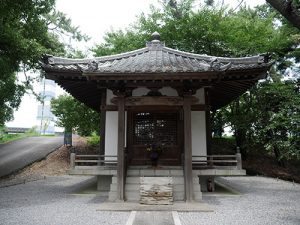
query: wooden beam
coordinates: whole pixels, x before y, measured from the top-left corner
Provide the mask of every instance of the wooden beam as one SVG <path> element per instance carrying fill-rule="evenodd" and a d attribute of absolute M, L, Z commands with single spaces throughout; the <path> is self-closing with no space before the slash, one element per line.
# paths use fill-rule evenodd
<path fill-rule="evenodd" d="M 127 97 L 125 100 L 125 105 L 128 106 L 182 106 L 183 104 L 183 99 L 182 97 L 164 96 L 159 96 L 155 97 L 149 96 L 144 96 L 142 97 Z M 198 102 L 198 99 L 195 97 L 191 96 L 190 99 L 191 104 L 194 103 Z M 118 100 L 118 97 L 116 97 L 111 100 L 112 103 L 116 104 Z"/>
<path fill-rule="evenodd" d="M 148 87 L 157 87 L 159 88 L 163 86 L 167 86 L 175 88 L 178 87 L 178 88 L 182 87 L 183 83 L 179 80 L 164 80 L 164 81 L 163 85 L 160 81 L 156 81 L 153 83 L 152 81 L 140 80 L 139 81 L 135 80 L 126 80 L 127 82 L 125 85 L 126 88 L 133 88 L 133 89 L 141 86 Z M 200 88 L 204 86 L 210 86 L 212 82 L 213 81 L 208 81 L 208 79 L 204 80 L 193 80 L 193 82 L 191 84 L 192 87 Z M 117 88 L 118 86 L 115 82 L 109 81 L 97 81 L 98 83 L 98 87 L 101 88 Z"/>
<path fill-rule="evenodd" d="M 217 76 L 218 72 L 214 71 L 209 71 L 201 73 L 197 72 L 191 73 L 188 72 L 176 73 L 133 73 L 124 74 L 122 73 L 116 73 L 106 74 L 108 73 L 87 72 L 81 73 L 85 77 L 89 77 L 91 81 L 92 80 L 118 80 L 116 81 L 123 80 L 134 80 L 138 81 L 140 80 L 151 81 L 172 80 L 193 80 L 212 79 L 216 79 L 218 75 Z"/>
<path fill-rule="evenodd" d="M 152 106 L 125 106 L 125 110 L 150 110 L 154 108 Z M 192 105 L 191 108 L 192 111 L 205 111 L 210 108 L 204 104 L 195 104 L 197 105 Z M 103 110 L 108 111 L 118 111 L 118 106 L 116 105 L 107 105 L 100 108 Z M 156 106 L 155 109 L 159 110 L 161 109 L 163 110 L 168 109 L 172 110 L 173 109 L 178 109 L 181 107 L 179 106 L 166 106 L 160 105 L 162 106 Z"/>
<path fill-rule="evenodd" d="M 184 120 L 184 164 L 185 184 L 185 197 L 187 202 L 191 202 L 194 201 L 193 181 L 192 166 L 192 152 L 191 121 L 191 100 L 190 96 L 184 96 L 183 104 Z"/>
<path fill-rule="evenodd" d="M 221 90 L 222 91 L 230 93 L 235 93 L 233 94 L 244 92 L 250 87 L 247 87 L 247 88 L 231 84 L 228 82 L 226 83 L 224 82 L 217 85 L 217 88 Z"/>
<path fill-rule="evenodd" d="M 248 89 L 248 88 L 253 86 L 256 82 L 257 81 L 230 81 L 232 82 L 228 82 L 228 83 L 238 86 Z"/>
<path fill-rule="evenodd" d="M 124 157 L 125 137 L 125 96 L 119 96 L 118 99 L 118 140 L 117 159 L 118 163 L 117 164 L 117 201 L 124 201 L 124 193 L 125 181 L 124 183 L 125 177 L 125 162 Z"/>
<path fill-rule="evenodd" d="M 206 111 L 208 108 L 209 107 L 204 104 L 195 104 L 197 105 L 192 105 L 191 108 L 192 111 Z"/>

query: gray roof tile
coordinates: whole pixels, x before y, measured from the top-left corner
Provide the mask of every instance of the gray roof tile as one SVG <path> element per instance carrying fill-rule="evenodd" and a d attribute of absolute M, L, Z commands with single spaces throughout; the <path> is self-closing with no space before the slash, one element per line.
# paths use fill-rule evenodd
<path fill-rule="evenodd" d="M 103 74 L 127 74 L 160 73 L 191 73 L 230 70 L 238 70 L 268 67 L 270 64 L 264 55 L 248 57 L 236 58 L 216 57 L 212 56 L 189 53 L 165 47 L 164 43 L 156 40 L 147 43 L 145 48 L 140 49 L 133 51 L 115 55 L 92 58 L 93 59 L 70 59 L 51 56 L 47 56 L 44 60 L 43 66 L 46 71 L 75 71 L 94 74 L 95 76 Z"/>

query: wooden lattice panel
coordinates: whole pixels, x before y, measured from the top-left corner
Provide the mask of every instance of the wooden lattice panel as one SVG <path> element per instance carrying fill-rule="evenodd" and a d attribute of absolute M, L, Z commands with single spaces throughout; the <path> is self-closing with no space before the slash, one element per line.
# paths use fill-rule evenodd
<path fill-rule="evenodd" d="M 177 113 L 157 113 L 141 112 L 136 114 L 134 117 L 134 132 L 133 145 L 150 145 L 154 143 L 164 145 L 177 145 Z"/>

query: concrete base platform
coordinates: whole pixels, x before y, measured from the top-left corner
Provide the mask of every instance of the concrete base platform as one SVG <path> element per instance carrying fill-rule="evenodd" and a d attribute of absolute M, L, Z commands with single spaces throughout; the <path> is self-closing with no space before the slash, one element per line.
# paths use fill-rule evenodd
<path fill-rule="evenodd" d="M 91 175 L 89 176 L 96 175 L 108 175 L 110 176 L 115 175 L 117 174 L 117 170 L 110 167 L 104 166 L 77 166 L 73 169 L 70 169 L 66 172 L 70 175 Z"/>
<path fill-rule="evenodd" d="M 128 202 L 117 203 L 105 202 L 106 203 L 101 203 L 98 208 L 97 211 L 168 211 L 189 212 L 213 212 L 213 209 L 208 204 L 204 203 L 195 202 L 191 203 L 177 202 L 172 205 L 143 205 L 138 203 Z"/>
<path fill-rule="evenodd" d="M 245 176 L 246 174 L 246 170 L 240 169 L 242 170 L 236 169 L 224 169 L 218 168 L 220 169 L 207 169 L 197 170 L 193 169 L 193 175 L 196 176 Z"/>

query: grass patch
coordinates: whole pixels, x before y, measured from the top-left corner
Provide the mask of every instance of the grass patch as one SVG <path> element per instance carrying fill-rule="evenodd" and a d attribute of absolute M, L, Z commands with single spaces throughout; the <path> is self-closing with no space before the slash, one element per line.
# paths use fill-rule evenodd
<path fill-rule="evenodd" d="M 92 135 L 87 138 L 87 142 L 89 146 L 95 147 L 99 145 L 100 143 L 100 136 L 95 133 L 97 132 L 93 132 Z"/>
<path fill-rule="evenodd" d="M 49 137 L 53 137 L 57 135 L 53 134 L 41 134 L 43 135 L 38 135 L 36 136 Z"/>
<path fill-rule="evenodd" d="M 6 143 L 17 140 L 22 139 L 27 137 L 38 136 L 37 134 L 31 133 L 23 133 L 21 134 L 5 134 L 0 137 L 0 144 Z"/>
<path fill-rule="evenodd" d="M 9 134 L 5 133 L 5 128 L 1 127 L 3 128 L 0 128 L 0 144 L 6 143 L 17 140 L 22 139 L 28 137 L 39 136 L 39 135 L 38 131 L 37 133 L 34 127 L 28 130 L 27 132 L 23 133 L 13 134 Z"/>

